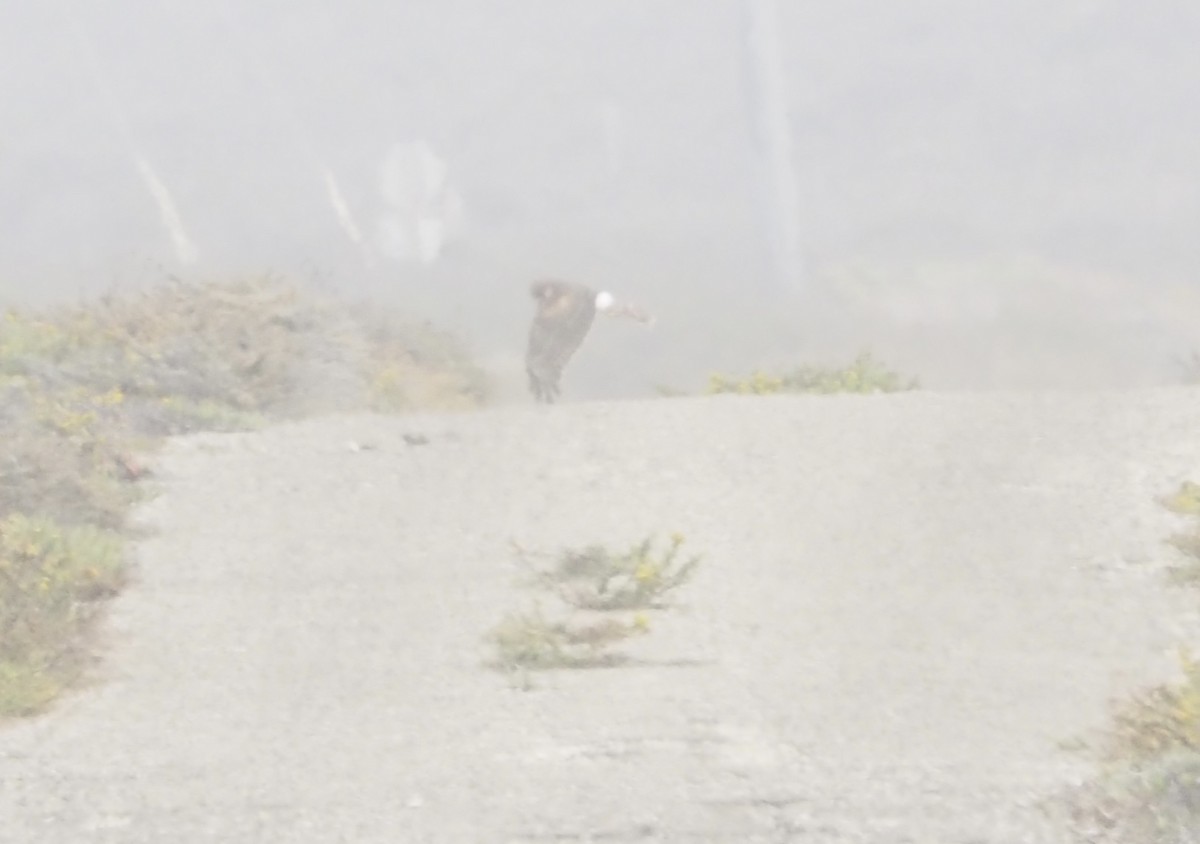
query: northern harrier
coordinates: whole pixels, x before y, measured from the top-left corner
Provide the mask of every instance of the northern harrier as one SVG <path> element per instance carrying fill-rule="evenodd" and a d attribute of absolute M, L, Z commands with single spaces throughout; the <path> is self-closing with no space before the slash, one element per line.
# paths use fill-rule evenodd
<path fill-rule="evenodd" d="M 583 285 L 559 280 L 546 279 L 533 282 L 530 289 L 538 308 L 530 331 L 525 363 L 531 392 L 537 401 L 551 404 L 559 397 L 561 376 L 564 368 L 584 340 L 598 311 L 608 316 L 629 318 L 651 325 L 653 318 L 629 304 L 618 304 L 608 292 L 597 292 Z"/>

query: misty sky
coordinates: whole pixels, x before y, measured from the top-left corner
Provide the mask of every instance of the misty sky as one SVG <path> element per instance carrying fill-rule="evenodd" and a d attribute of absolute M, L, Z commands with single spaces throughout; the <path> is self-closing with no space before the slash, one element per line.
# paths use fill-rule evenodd
<path fill-rule="evenodd" d="M 755 214 L 739 0 L 355 0 L 218 0 L 191 2 L 0 1 L 0 71 L 6 130 L 0 141 L 0 291 L 8 301 L 83 290 L 180 270 L 160 210 L 137 167 L 144 160 L 167 190 L 199 258 L 188 272 L 356 273 L 417 286 L 432 273 L 460 284 L 503 284 L 546 272 L 736 287 L 762 271 L 763 245 Z M 818 267 L 863 258 L 882 262 L 1030 252 L 1058 262 L 1151 279 L 1190 280 L 1200 257 L 1195 233 L 1200 222 L 1200 7 L 1188 2 L 888 0 L 784 0 L 781 31 L 806 256 Z M 431 271 L 383 259 L 367 270 L 331 208 L 322 172 L 333 173 L 357 225 L 372 239 L 389 211 L 381 190 L 382 165 L 394 144 L 424 139 L 442 158 L 465 211 L 461 237 Z M 604 120 L 619 116 L 620 169 L 609 170 Z"/>

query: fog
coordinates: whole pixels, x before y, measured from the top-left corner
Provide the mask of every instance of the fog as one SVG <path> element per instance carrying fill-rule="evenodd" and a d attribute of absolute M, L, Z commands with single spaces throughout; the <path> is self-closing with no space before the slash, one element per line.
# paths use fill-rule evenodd
<path fill-rule="evenodd" d="M 656 328 L 599 324 L 568 375 L 575 398 L 647 394 L 657 385 L 696 387 L 708 371 L 845 355 L 867 346 L 936 386 L 1122 385 L 1170 381 L 1174 357 L 1193 348 L 1200 244 L 1200 8 L 1187 2 L 887 0 L 782 1 L 775 30 L 796 218 L 790 229 L 801 260 L 781 275 L 770 251 L 771 189 L 755 115 L 765 100 L 746 35 L 747 0 L 409 0 L 405 2 L 242 0 L 9 3 L 0 3 L 0 71 L 6 130 L 0 140 L 0 303 L 41 304 L 177 277 L 220 278 L 271 272 L 297 277 L 338 295 L 400 305 L 460 332 L 516 396 L 533 277 L 558 275 L 607 289 L 656 313 Z"/>

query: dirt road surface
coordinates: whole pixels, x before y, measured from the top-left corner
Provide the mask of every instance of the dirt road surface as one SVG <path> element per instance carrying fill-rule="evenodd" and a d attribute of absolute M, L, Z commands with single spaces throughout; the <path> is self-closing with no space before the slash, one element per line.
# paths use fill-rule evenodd
<path fill-rule="evenodd" d="M 1164 585 L 1165 538 L 1178 524 L 1152 498 L 1200 470 L 1200 391 L 1142 392 L 678 399 L 500 408 L 476 414 L 324 418 L 250 434 L 193 436 L 172 441 L 156 463 L 163 493 L 142 509 L 137 582 L 113 604 L 99 679 L 46 716 L 0 730 L 0 829 L 7 844 L 102 842 L 454 842 L 943 842 L 963 844 L 1058 840 L 1035 809 L 1037 800 L 1090 771 L 1089 761 L 1062 745 L 1105 722 L 1110 699 L 1171 674 L 1175 647 L 1197 629 L 1190 595 Z M 508 542 L 549 550 L 598 542 L 619 546 L 678 530 L 705 558 L 678 611 L 656 619 L 626 667 L 536 675 L 530 689 L 485 667 L 484 634 L 507 612 L 529 605 Z"/>

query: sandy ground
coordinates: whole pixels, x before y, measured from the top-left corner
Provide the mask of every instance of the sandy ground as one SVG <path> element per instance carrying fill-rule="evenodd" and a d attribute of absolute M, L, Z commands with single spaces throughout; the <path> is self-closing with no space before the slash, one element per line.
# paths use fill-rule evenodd
<path fill-rule="evenodd" d="M 500 408 L 472 415 L 324 418 L 253 434 L 196 436 L 172 441 L 157 463 L 163 494 L 144 507 L 137 583 L 114 603 L 101 677 L 50 714 L 0 731 L 0 810 L 4 842 L 659 842 L 1005 842 L 1058 840 L 1036 812 L 1035 801 L 1088 772 L 1088 761 L 1061 744 L 1104 723 L 1109 700 L 1171 672 L 1174 646 L 1197 630 L 1188 594 L 1163 586 L 1164 538 L 1177 523 L 1151 499 L 1200 469 L 1200 390 L 683 399 Z M 599 542 L 620 545 L 677 530 L 706 557 L 679 610 L 656 620 L 627 667 L 538 675 L 529 689 L 483 667 L 485 632 L 507 612 L 528 605 L 508 542 L 548 549 Z"/>

